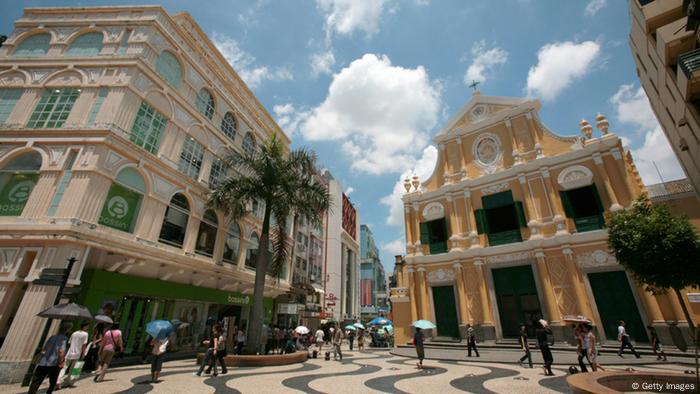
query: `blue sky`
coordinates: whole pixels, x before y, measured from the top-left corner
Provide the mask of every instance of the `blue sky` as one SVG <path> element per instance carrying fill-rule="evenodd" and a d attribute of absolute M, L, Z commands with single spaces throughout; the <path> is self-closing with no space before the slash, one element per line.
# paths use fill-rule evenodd
<path fill-rule="evenodd" d="M 360 212 L 361 222 L 371 226 L 388 272 L 393 269 L 393 255 L 402 252 L 404 246 L 400 178 L 416 173 L 424 180 L 431 173 L 436 154 L 430 139 L 473 94 L 465 81 L 479 80 L 482 95 L 536 97 L 542 101 L 541 119 L 553 132 L 565 135 L 578 134 L 582 117 L 592 121 L 599 111 L 608 117 L 611 131 L 623 137 L 634 156 L 645 183 L 660 182 L 653 161 L 666 181 L 683 175 L 639 85 L 628 44 L 630 18 L 626 0 L 490 0 L 466 2 L 462 0 L 259 0 L 241 1 L 168 1 L 163 4 L 170 13 L 189 11 L 253 90 L 259 99 L 291 137 L 294 147 L 308 146 L 318 152 L 322 167 L 328 168 L 343 185 Z M 116 0 L 108 2 L 27 1 L 4 5 L 0 25 L 5 32 L 28 6 L 133 4 L 137 2 Z"/>

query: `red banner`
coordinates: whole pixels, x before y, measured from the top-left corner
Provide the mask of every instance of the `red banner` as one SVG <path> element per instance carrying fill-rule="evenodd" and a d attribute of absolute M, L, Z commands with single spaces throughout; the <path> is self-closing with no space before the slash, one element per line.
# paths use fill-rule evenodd
<path fill-rule="evenodd" d="M 372 288 L 373 286 L 372 279 L 361 279 L 361 306 L 368 306 L 373 305 L 372 298 Z"/>

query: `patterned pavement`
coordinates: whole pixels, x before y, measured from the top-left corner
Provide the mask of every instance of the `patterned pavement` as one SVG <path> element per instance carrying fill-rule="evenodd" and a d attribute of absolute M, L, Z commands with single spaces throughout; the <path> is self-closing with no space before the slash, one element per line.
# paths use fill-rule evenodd
<path fill-rule="evenodd" d="M 566 393 L 570 392 L 566 383 L 566 371 L 563 364 L 554 368 L 556 376 L 546 377 L 540 368 L 522 368 L 517 365 L 491 362 L 473 362 L 450 360 L 425 360 L 423 371 L 416 368 L 415 359 L 390 354 L 387 350 L 362 352 L 347 352 L 342 362 L 311 359 L 305 363 L 284 366 L 249 368 L 231 368 L 227 375 L 197 377 L 192 375 L 196 370 L 193 360 L 165 361 L 160 383 L 150 383 L 150 365 L 140 365 L 110 369 L 103 383 L 93 383 L 89 374 L 76 382 L 76 387 L 59 391 L 69 394 L 96 393 L 298 393 L 425 393 L 427 389 L 432 392 L 451 393 L 465 392 L 478 393 Z M 637 370 L 651 369 L 682 370 L 689 367 L 676 364 L 652 365 L 637 365 L 633 366 Z M 21 393 L 26 391 L 16 385 L 0 386 L 1 393 Z M 624 369 L 625 367 L 609 366 L 609 369 Z M 45 387 L 39 392 L 45 392 Z"/>

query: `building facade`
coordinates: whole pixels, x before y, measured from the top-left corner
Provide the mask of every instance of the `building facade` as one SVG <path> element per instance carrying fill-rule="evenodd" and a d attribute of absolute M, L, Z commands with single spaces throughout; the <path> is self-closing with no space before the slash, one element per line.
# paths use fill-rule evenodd
<path fill-rule="evenodd" d="M 80 286 L 78 301 L 94 312 L 112 316 L 125 335 L 126 353 L 143 352 L 145 323 L 156 318 L 177 319 L 187 323 L 179 334 L 176 346 L 183 349 L 199 346 L 208 317 L 226 321 L 231 326 L 246 326 L 251 303 L 255 263 L 263 206 L 254 201 L 247 216 L 234 223 L 205 206 L 207 190 L 229 171 L 220 159 L 228 152 L 250 151 L 274 132 L 288 145 L 288 138 L 190 16 L 185 13 L 170 16 L 162 7 L 27 8 L 0 50 L 0 242 L 0 335 L 4 338 L 0 352 L 0 381 L 11 382 L 24 375 L 45 320 L 35 315 L 52 304 L 58 288 L 32 283 L 44 268 L 63 268 L 69 256 L 78 259 L 69 278 L 69 286 Z M 289 266 L 279 278 L 268 278 L 264 292 L 267 322 L 274 320 L 274 298 L 289 291 Z"/>
<path fill-rule="evenodd" d="M 557 341 L 571 341 L 573 328 L 565 323 L 567 317 L 582 315 L 592 319 L 600 339 L 616 340 L 618 320 L 627 321 L 629 332 L 636 341 L 648 341 L 645 326 L 651 324 L 657 327 L 664 343 L 671 343 L 668 321 L 676 321 L 687 334 L 687 323 L 681 311 L 680 300 L 671 294 L 655 296 L 634 282 L 608 250 L 604 214 L 627 207 L 644 189 L 631 156 L 616 135 L 609 132 L 606 118 L 598 114 L 595 123 L 601 134 L 594 137 L 592 125 L 585 121 L 581 122 L 582 137 L 564 137 L 553 133 L 542 124 L 538 115 L 540 104 L 537 100 L 479 96 L 478 91 L 433 139 L 439 148 L 436 166 L 429 179 L 421 181 L 416 177 L 404 181 L 406 192 L 403 199 L 405 209 L 406 257 L 397 261 L 397 286 L 390 291 L 397 343 L 408 341 L 411 321 L 424 318 L 437 324 L 433 337 L 465 337 L 465 324 L 474 325 L 479 340 L 498 340 L 517 337 L 519 324 L 524 323 L 532 335 L 536 321 L 542 318 L 549 320 Z"/>
<path fill-rule="evenodd" d="M 700 8 L 695 0 L 629 0 L 631 20 L 631 27 L 629 43 L 640 81 L 648 97 L 655 114 L 699 199 L 700 197 L 700 100 L 700 49 L 698 31 L 700 23 Z M 695 14 L 688 16 L 688 8 L 692 2 Z"/>
<path fill-rule="evenodd" d="M 389 312 L 388 308 L 386 278 L 385 271 L 379 257 L 379 251 L 377 247 L 371 230 L 368 226 L 364 224 L 360 226 L 361 236 L 361 242 L 360 247 L 361 251 L 360 296 L 361 317 L 363 321 L 370 319 L 379 315 L 385 315 Z"/>

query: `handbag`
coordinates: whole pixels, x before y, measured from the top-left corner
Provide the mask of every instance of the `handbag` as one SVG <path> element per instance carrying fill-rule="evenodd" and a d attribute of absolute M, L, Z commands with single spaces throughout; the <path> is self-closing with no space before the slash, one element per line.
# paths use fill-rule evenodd
<path fill-rule="evenodd" d="M 74 380 L 79 378 L 85 363 L 84 361 L 76 361 L 73 367 L 69 373 L 69 376 Z"/>

